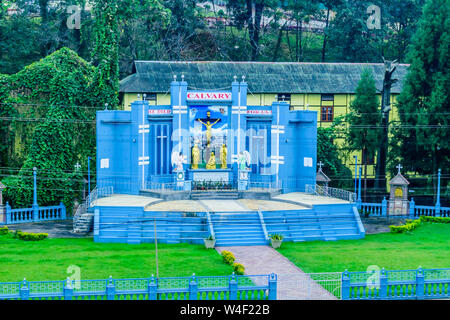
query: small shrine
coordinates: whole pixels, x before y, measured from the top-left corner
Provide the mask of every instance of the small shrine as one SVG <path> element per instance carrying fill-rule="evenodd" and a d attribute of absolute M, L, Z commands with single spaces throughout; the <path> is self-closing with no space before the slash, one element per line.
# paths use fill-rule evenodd
<path fill-rule="evenodd" d="M 316 174 L 316 184 L 323 187 L 328 187 L 328 185 L 331 180 L 322 170 L 323 163 L 321 161 L 318 163 L 319 167 L 319 168 Z"/>
<path fill-rule="evenodd" d="M 390 187 L 389 210 L 389 215 L 406 215 L 409 213 L 408 190 L 409 181 L 401 174 L 401 170 L 402 166 L 400 164 L 397 166 L 398 170 L 398 174 L 393 178 L 389 181 Z"/>

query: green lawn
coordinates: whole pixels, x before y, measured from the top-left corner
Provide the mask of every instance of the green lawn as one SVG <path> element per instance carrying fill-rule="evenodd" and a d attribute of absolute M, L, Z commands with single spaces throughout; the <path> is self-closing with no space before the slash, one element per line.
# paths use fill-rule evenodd
<path fill-rule="evenodd" d="M 346 269 L 350 271 L 366 271 L 369 266 L 374 265 L 392 270 L 424 268 L 450 268 L 450 224 L 435 224 L 425 223 L 409 234 L 401 234 L 387 233 L 372 235 L 367 235 L 363 240 L 344 240 L 333 242 L 325 242 L 321 241 L 298 243 L 284 242 L 278 251 L 307 273 L 322 272 L 340 272 Z"/>
<path fill-rule="evenodd" d="M 13 239 L 9 236 L 0 236 L 0 281 L 19 281 L 25 278 L 30 281 L 43 280 L 62 280 L 68 278 L 67 268 L 72 265 L 81 267 L 81 279 L 105 279 L 111 275 L 116 278 L 131 278 L 148 277 L 152 274 L 156 275 L 155 250 L 154 244 L 131 245 L 125 244 L 115 244 L 95 243 L 90 239 L 47 239 L 36 242 L 29 242 Z M 231 275 L 232 267 L 224 263 L 220 255 L 214 250 L 207 250 L 201 245 L 179 244 L 158 244 L 159 272 L 160 277 L 181 276 L 190 276 L 193 272 L 197 275 Z"/>

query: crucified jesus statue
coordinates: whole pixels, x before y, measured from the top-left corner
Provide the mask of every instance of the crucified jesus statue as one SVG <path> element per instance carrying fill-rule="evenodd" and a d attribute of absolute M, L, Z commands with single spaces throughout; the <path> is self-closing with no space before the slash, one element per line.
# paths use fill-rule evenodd
<path fill-rule="evenodd" d="M 211 141 L 212 133 L 212 128 L 216 123 L 220 121 L 220 119 L 218 119 L 213 123 L 211 125 L 210 121 L 206 121 L 206 123 L 201 120 L 202 119 L 197 119 L 197 121 L 198 121 L 204 125 L 205 125 L 206 129 L 207 146 L 208 145 L 209 145 Z"/>

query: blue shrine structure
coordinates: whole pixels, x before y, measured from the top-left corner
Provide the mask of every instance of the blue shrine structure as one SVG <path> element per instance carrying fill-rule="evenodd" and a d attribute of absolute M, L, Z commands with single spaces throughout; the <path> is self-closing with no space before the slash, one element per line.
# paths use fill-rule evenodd
<path fill-rule="evenodd" d="M 247 106 L 247 82 L 234 79 L 229 90 L 190 90 L 184 77 L 178 82 L 175 75 L 170 87 L 171 105 L 150 105 L 145 97 L 132 103 L 130 111 L 105 110 L 97 112 L 97 188 L 99 196 L 89 205 L 95 209 L 94 236 L 95 241 L 136 243 L 158 241 L 173 243 L 185 242 L 202 243 L 204 238 L 211 236 L 217 240 L 216 245 L 266 245 L 271 233 L 283 234 L 287 241 L 354 239 L 364 237 L 364 229 L 354 208 L 355 194 L 348 193 L 345 199 L 330 198 L 330 189 L 316 186 L 317 111 L 291 110 L 286 102 L 273 102 L 271 106 Z M 102 190 L 114 190 L 101 199 Z"/>

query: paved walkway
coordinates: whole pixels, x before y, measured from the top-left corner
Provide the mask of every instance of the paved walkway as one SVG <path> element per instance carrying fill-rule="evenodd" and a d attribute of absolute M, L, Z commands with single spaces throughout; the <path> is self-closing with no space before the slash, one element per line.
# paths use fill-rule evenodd
<path fill-rule="evenodd" d="M 277 299 L 282 300 L 305 300 L 309 299 L 320 300 L 336 300 L 336 298 L 316 282 L 311 279 L 309 275 L 305 273 L 285 257 L 269 246 L 235 246 L 231 247 L 218 247 L 216 248 L 219 253 L 224 250 L 231 251 L 235 256 L 236 262 L 245 265 L 245 274 L 250 275 L 257 275 L 274 273 L 278 275 L 277 288 Z"/>
<path fill-rule="evenodd" d="M 79 238 L 92 237 L 92 235 L 78 234 L 72 232 L 73 228 L 73 223 L 72 219 L 68 219 L 70 220 L 51 221 L 31 223 L 15 224 L 8 225 L 9 230 L 20 230 L 24 232 L 41 233 L 48 233 L 49 238 Z"/>

